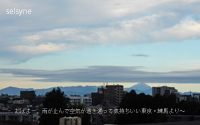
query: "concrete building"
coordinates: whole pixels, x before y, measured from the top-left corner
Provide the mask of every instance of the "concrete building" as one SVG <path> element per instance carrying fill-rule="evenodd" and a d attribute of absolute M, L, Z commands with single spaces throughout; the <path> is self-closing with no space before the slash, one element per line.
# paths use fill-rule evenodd
<path fill-rule="evenodd" d="M 169 95 L 173 93 L 176 94 L 178 93 L 178 90 L 173 87 L 162 86 L 160 87 L 152 87 L 152 96 L 155 96 L 156 94 L 165 95 Z"/>
<path fill-rule="evenodd" d="M 190 95 L 181 95 L 181 96 L 186 98 L 185 102 L 186 101 L 193 101 L 193 97 Z"/>
<path fill-rule="evenodd" d="M 121 85 L 106 85 L 106 87 L 103 92 L 104 92 L 104 100 L 106 103 L 107 104 L 115 105 L 119 105 L 119 104 L 124 96 L 125 94 L 125 92 L 123 90 L 123 86 Z"/>
<path fill-rule="evenodd" d="M 84 97 L 90 97 L 91 99 L 91 94 L 85 94 Z"/>
<path fill-rule="evenodd" d="M 31 121 L 31 115 L 29 114 L 17 114 L 14 112 L 0 112 L 0 124 L 9 124 L 21 125 L 24 124 L 22 125 L 27 124 L 29 123 L 30 125 Z"/>
<path fill-rule="evenodd" d="M 123 91 L 123 86 L 121 85 L 106 85 L 106 86 L 99 88 L 98 87 L 98 92 L 96 93 L 92 93 L 92 100 L 94 100 L 93 103 L 93 105 L 103 104 L 104 105 L 119 105 L 119 104 L 126 93 L 126 91 Z"/>
<path fill-rule="evenodd" d="M 103 93 L 92 93 L 92 105 L 96 106 L 97 105 L 102 104 L 103 98 Z"/>
<path fill-rule="evenodd" d="M 36 97 L 35 92 L 36 91 L 20 91 L 20 98 L 23 99 L 34 99 Z"/>
<path fill-rule="evenodd" d="M 198 102 L 200 102 L 200 94 L 193 94 L 193 98 Z"/>
<path fill-rule="evenodd" d="M 92 105 L 95 105 L 93 106 L 98 105 L 103 103 L 104 94 L 103 96 L 103 88 L 105 87 L 100 87 L 102 88 L 98 88 L 98 92 L 94 93 L 91 94 L 92 100 Z"/>
<path fill-rule="evenodd" d="M 14 99 L 13 104 L 30 104 L 29 100 L 25 99 L 21 99 L 23 100 L 15 100 Z"/>
<path fill-rule="evenodd" d="M 81 125 L 82 123 L 81 122 L 81 118 L 79 117 L 63 117 L 59 119 L 59 125 Z"/>
<path fill-rule="evenodd" d="M 187 97 L 183 95 L 179 95 L 178 97 L 178 101 L 176 102 L 186 101 L 187 99 Z"/>
<path fill-rule="evenodd" d="M 73 95 L 66 97 L 69 99 L 69 103 L 73 105 L 76 103 L 77 104 L 85 104 L 83 105 L 88 106 L 92 105 L 92 98 L 88 97 L 83 97 L 76 95 L 73 96 Z"/>

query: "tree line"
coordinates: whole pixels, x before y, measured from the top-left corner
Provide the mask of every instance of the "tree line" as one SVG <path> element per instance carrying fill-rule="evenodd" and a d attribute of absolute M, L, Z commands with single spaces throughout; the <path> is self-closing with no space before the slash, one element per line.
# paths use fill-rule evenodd
<path fill-rule="evenodd" d="M 175 94 L 170 94 L 172 95 L 166 96 L 167 95 L 162 96 L 158 94 L 153 97 L 149 95 L 145 95 L 144 93 L 138 94 L 133 90 L 128 93 L 125 96 L 122 100 L 120 104 L 118 109 L 136 109 L 140 110 L 138 113 L 134 112 L 135 113 L 123 114 L 117 114 L 117 123 L 120 124 L 129 124 L 146 123 L 150 123 L 167 122 L 168 120 L 167 114 L 168 115 L 191 115 L 191 120 L 193 120 L 195 114 L 196 115 L 200 115 L 200 103 L 195 101 L 185 101 L 177 102 L 176 99 L 177 99 Z M 144 109 L 150 110 L 149 112 L 145 113 L 144 114 Z"/>
<path fill-rule="evenodd" d="M 45 96 L 46 96 L 44 102 L 43 100 L 43 105 L 40 110 L 40 117 L 39 121 L 40 121 L 39 125 L 59 125 L 59 119 L 62 117 L 70 117 L 77 116 L 81 118 L 82 124 L 83 125 L 91 125 L 92 123 L 90 122 L 91 118 L 91 115 L 84 112 L 85 113 L 79 114 L 81 113 L 70 114 L 65 112 L 66 109 L 79 109 L 81 110 L 85 108 L 83 104 L 78 104 L 70 105 L 67 103 L 67 99 L 65 98 L 64 94 L 58 86 L 57 88 L 53 88 L 53 90 L 49 92 L 47 92 Z M 45 113 L 43 112 L 44 108 L 47 109 L 47 113 Z M 55 111 L 54 109 L 56 109 L 56 111 Z M 56 114 L 54 113 L 56 112 Z"/>

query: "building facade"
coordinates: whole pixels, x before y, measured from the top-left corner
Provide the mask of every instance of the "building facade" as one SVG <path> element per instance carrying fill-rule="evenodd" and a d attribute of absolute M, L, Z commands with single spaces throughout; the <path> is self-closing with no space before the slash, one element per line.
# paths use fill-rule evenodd
<path fill-rule="evenodd" d="M 103 98 L 105 103 L 108 104 L 115 105 L 119 105 L 119 104 L 124 96 L 125 95 L 123 90 L 123 86 L 121 85 L 106 85 L 106 86 L 103 92 L 104 92 L 104 98 Z"/>
<path fill-rule="evenodd" d="M 35 91 L 20 91 L 20 98 L 23 99 L 34 99 L 36 96 Z"/>
<path fill-rule="evenodd" d="M 63 117 L 59 119 L 59 125 L 81 125 L 81 118 L 76 116 L 74 117 Z"/>
<path fill-rule="evenodd" d="M 31 115 L 29 114 L 23 113 L 25 114 L 17 114 L 14 112 L 0 112 L 0 124 L 11 125 L 11 124 L 14 125 L 21 125 L 30 124 L 31 122 Z"/>
<path fill-rule="evenodd" d="M 167 95 L 167 96 L 173 93 L 176 94 L 178 93 L 178 90 L 173 87 L 162 86 L 160 87 L 152 87 L 152 96 L 155 96 L 157 94 L 163 95 Z"/>
<path fill-rule="evenodd" d="M 70 104 L 74 105 L 75 103 L 78 104 L 82 104 L 86 106 L 88 106 L 92 105 L 92 98 L 88 97 L 84 97 L 77 95 L 72 95 L 67 97 L 69 101 L 69 105 Z"/>
<path fill-rule="evenodd" d="M 103 93 L 92 93 L 92 105 L 98 105 L 102 103 L 103 97 Z"/>
<path fill-rule="evenodd" d="M 193 94 L 194 101 L 195 100 L 198 102 L 200 102 L 200 94 Z"/>
<path fill-rule="evenodd" d="M 14 99 L 13 104 L 30 104 L 29 100 L 25 99 L 21 99 L 23 100 L 15 100 Z"/>
<path fill-rule="evenodd" d="M 106 85 L 106 86 L 99 88 L 98 87 L 98 92 L 96 93 L 92 93 L 92 100 L 93 100 L 92 104 L 95 105 L 101 104 L 104 105 L 119 105 L 119 104 L 124 96 L 125 96 L 126 93 L 127 92 L 123 90 L 123 86 L 121 85 Z"/>

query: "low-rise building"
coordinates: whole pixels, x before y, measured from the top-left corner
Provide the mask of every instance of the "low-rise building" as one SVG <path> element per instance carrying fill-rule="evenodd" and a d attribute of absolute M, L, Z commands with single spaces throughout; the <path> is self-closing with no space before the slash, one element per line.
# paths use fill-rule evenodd
<path fill-rule="evenodd" d="M 59 125 L 81 125 L 81 118 L 76 116 L 74 117 L 63 117 L 59 119 Z"/>
<path fill-rule="evenodd" d="M 8 124 L 19 125 L 30 124 L 32 121 L 32 116 L 29 114 L 18 114 L 14 112 L 0 112 L 0 124 L 6 124 L 4 125 Z"/>
<path fill-rule="evenodd" d="M 86 106 L 88 106 L 92 105 L 92 98 L 88 97 L 84 97 L 75 95 L 73 97 L 72 95 L 67 97 L 69 99 L 69 103 L 73 105 L 76 103 L 77 104 L 82 104 Z"/>
<path fill-rule="evenodd" d="M 179 95 L 178 100 L 179 102 L 183 101 L 187 101 L 187 97 L 183 95 Z"/>
<path fill-rule="evenodd" d="M 30 104 L 29 100 L 25 99 L 21 99 L 23 100 L 14 100 L 13 104 Z"/>
<path fill-rule="evenodd" d="M 193 94 L 193 98 L 198 102 L 200 102 L 200 93 L 198 94 Z"/>

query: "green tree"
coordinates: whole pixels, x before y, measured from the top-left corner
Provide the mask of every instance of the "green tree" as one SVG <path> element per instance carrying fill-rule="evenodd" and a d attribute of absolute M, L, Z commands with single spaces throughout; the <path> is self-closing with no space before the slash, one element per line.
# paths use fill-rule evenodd
<path fill-rule="evenodd" d="M 193 101 L 186 101 L 183 105 L 183 109 L 185 109 L 187 114 L 189 115 L 193 115 L 197 114 L 198 111 L 200 106 L 199 102 Z"/>
<path fill-rule="evenodd" d="M 119 106 L 119 109 L 136 109 L 133 113 L 125 114 L 117 114 L 117 123 L 120 124 L 129 124 L 146 123 L 165 122 L 167 121 L 167 117 L 165 115 L 154 112 L 154 110 L 156 110 L 160 108 L 164 108 L 167 104 L 170 104 L 170 106 L 174 106 L 176 100 L 173 99 L 176 99 L 174 95 L 168 96 L 170 97 L 162 96 L 158 94 L 153 97 L 149 95 L 146 95 L 143 93 L 137 95 L 135 91 L 133 89 L 131 92 L 126 94 L 124 98 L 122 100 Z M 138 112 L 136 111 L 137 109 L 138 111 Z M 148 109 L 148 113 L 147 111 Z M 167 102 L 168 101 L 170 102 Z"/>
<path fill-rule="evenodd" d="M 132 110 L 137 108 L 138 107 L 137 100 L 137 95 L 135 91 L 133 90 L 131 90 L 129 94 L 128 92 L 122 100 L 119 106 L 119 109 L 128 109 Z M 139 120 L 138 114 L 134 113 L 129 113 L 131 114 L 118 114 L 117 117 L 117 123 L 120 124 L 133 124 L 138 123 L 138 118 Z"/>
<path fill-rule="evenodd" d="M 46 97 L 44 101 L 43 102 L 43 108 L 40 112 L 41 113 L 40 120 L 40 125 L 59 125 L 59 118 L 62 117 L 66 116 L 66 114 L 62 113 L 58 113 L 59 110 L 65 111 L 63 110 L 67 108 L 67 102 L 65 97 L 64 96 L 64 91 L 63 93 L 59 87 L 56 88 L 53 88 L 53 90 L 49 92 L 46 93 Z M 47 114 L 43 112 L 42 114 L 42 110 L 44 110 L 45 107 L 47 110 L 51 110 L 53 111 L 49 113 L 49 111 Z M 58 110 L 57 111 L 56 114 L 54 113 L 54 109 Z"/>
<path fill-rule="evenodd" d="M 78 104 L 70 105 L 68 108 L 67 104 L 67 100 L 64 96 L 64 91 L 63 93 L 59 87 L 56 88 L 53 88 L 53 90 L 49 92 L 46 93 L 46 97 L 44 101 L 43 102 L 43 106 L 40 112 L 41 113 L 40 120 L 40 125 L 59 125 L 59 120 L 60 118 L 65 116 L 67 117 L 72 116 L 70 117 L 76 116 L 81 117 L 82 121 L 82 125 L 91 125 L 90 119 L 91 121 L 91 115 L 86 113 L 87 112 L 76 114 L 68 114 L 65 112 L 65 108 L 66 109 L 85 109 L 84 105 L 80 104 Z M 47 114 L 41 111 L 45 109 L 53 111 Z M 63 111 L 64 112 L 59 112 L 59 111 Z M 56 113 L 56 114 L 54 113 L 55 111 Z M 56 108 L 56 112 L 55 110 Z"/>

